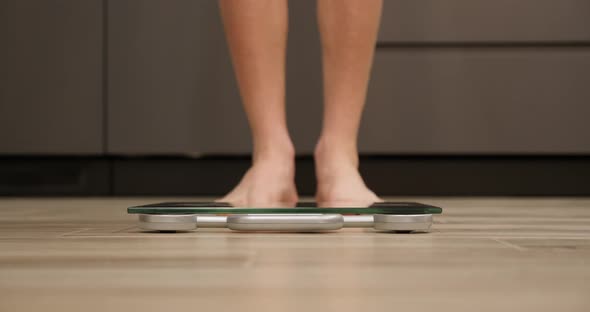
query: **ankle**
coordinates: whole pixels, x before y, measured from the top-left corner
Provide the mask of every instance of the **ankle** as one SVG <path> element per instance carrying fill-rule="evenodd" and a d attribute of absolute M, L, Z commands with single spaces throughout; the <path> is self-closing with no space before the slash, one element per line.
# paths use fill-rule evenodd
<path fill-rule="evenodd" d="M 316 164 L 316 170 L 330 170 L 330 168 L 348 168 L 346 167 L 358 168 L 359 159 L 358 158 L 358 152 L 355 142 L 350 142 L 333 140 L 325 138 L 320 138 L 314 150 L 314 157 Z"/>
<path fill-rule="evenodd" d="M 294 165 L 295 153 L 294 145 L 290 142 L 281 142 L 262 144 L 255 144 L 254 149 L 252 156 L 253 164 L 264 163 L 276 163 L 284 165 Z"/>

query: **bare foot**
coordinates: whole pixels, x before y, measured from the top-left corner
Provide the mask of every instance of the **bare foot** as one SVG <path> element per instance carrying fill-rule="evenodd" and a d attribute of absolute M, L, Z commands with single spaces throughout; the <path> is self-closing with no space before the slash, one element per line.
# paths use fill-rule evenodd
<path fill-rule="evenodd" d="M 295 167 L 293 158 L 275 158 L 257 159 L 249 170 L 248 170 L 239 183 L 232 191 L 222 198 L 216 201 L 227 202 L 234 206 L 249 207 L 294 206 L 298 199 L 296 187 L 294 181 Z"/>
<path fill-rule="evenodd" d="M 383 201 L 373 192 L 366 186 L 358 170 L 358 158 L 356 151 L 350 152 L 337 151 L 331 150 L 321 143 L 316 147 L 315 158 L 317 185 L 316 200 L 320 206 L 368 206 L 375 202 Z"/>

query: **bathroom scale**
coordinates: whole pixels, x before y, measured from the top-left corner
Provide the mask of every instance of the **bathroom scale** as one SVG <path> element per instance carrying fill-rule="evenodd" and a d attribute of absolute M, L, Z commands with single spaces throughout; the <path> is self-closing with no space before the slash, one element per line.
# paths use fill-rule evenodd
<path fill-rule="evenodd" d="M 350 203 L 345 203 L 326 207 L 313 202 L 300 202 L 293 206 L 278 205 L 270 207 L 237 207 L 225 202 L 163 202 L 152 204 L 129 207 L 128 214 L 138 214 L 140 228 L 149 231 L 171 232 L 180 231 L 190 231 L 200 228 L 226 228 L 237 231 L 309 232 L 335 231 L 344 228 L 371 228 L 377 231 L 394 232 L 424 232 L 429 230 L 433 221 L 433 215 L 442 213 L 442 208 L 430 205 L 414 202 L 378 202 L 367 205 L 357 205 Z"/>

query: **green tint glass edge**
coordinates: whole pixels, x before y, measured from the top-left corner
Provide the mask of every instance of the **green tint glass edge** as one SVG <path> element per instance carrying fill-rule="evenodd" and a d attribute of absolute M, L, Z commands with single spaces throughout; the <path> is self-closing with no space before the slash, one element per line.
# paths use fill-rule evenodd
<path fill-rule="evenodd" d="M 312 207 L 282 208 L 245 208 L 223 207 L 145 207 L 138 206 L 134 207 L 130 207 L 126 210 L 131 214 L 268 214 L 270 213 L 275 214 L 320 213 L 355 214 L 398 214 L 402 215 L 417 214 L 438 214 L 442 213 L 442 208 L 433 206 L 397 207 L 332 207 L 328 208 Z"/>

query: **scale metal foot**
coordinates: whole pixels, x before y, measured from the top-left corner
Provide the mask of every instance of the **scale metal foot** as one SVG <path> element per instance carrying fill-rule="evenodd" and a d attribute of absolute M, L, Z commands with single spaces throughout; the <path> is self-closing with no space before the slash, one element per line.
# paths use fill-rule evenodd
<path fill-rule="evenodd" d="M 197 229 L 197 221 L 195 215 L 171 215 L 139 214 L 139 225 L 141 229 L 153 231 L 162 231 L 166 232 L 177 231 L 189 231 Z"/>
<path fill-rule="evenodd" d="M 376 231 L 389 231 L 405 233 L 416 231 L 425 232 L 429 230 L 432 224 L 433 220 L 432 214 L 406 215 L 390 215 L 378 214 L 374 216 L 374 221 L 373 226 Z"/>

